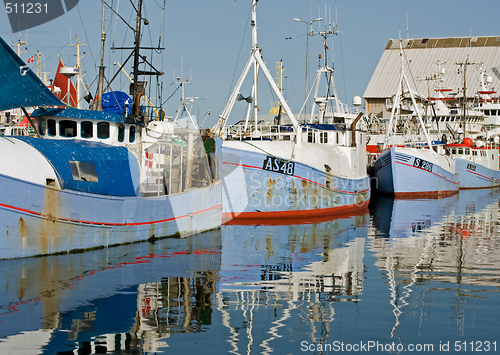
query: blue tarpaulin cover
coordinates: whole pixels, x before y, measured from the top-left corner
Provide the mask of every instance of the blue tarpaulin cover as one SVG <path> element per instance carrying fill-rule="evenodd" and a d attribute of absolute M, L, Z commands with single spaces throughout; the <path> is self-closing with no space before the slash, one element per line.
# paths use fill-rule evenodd
<path fill-rule="evenodd" d="M 36 106 L 64 106 L 65 104 L 60 101 L 22 60 L 0 36 L 0 86 L 2 89 L 2 95 L 0 95 L 0 110 L 4 110 L 16 108 Z"/>
<path fill-rule="evenodd" d="M 104 112 L 120 114 L 129 114 L 132 106 L 132 99 L 125 92 L 119 91 L 114 91 L 107 93 L 103 94 L 102 101 L 102 108 Z"/>

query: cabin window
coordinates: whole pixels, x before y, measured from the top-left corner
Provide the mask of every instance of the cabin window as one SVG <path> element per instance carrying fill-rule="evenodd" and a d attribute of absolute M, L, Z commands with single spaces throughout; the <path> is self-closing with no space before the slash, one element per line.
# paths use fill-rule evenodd
<path fill-rule="evenodd" d="M 491 155 L 492 160 L 494 160 L 494 154 Z"/>
<path fill-rule="evenodd" d="M 490 110 L 484 110 L 485 115 L 490 115 Z"/>
<path fill-rule="evenodd" d="M 472 151 L 472 155 L 477 156 L 477 151 Z"/>
<path fill-rule="evenodd" d="M 458 154 L 463 154 L 464 153 L 463 148 L 459 148 L 458 150 Z"/>
<path fill-rule="evenodd" d="M 39 126 L 38 128 L 40 135 L 45 135 L 46 131 L 46 128 L 47 124 L 46 120 L 43 119 L 39 121 Z"/>
<path fill-rule="evenodd" d="M 129 142 L 131 143 L 135 141 L 136 129 L 136 127 L 134 126 L 130 126 L 129 133 Z"/>
<path fill-rule="evenodd" d="M 106 139 L 110 137 L 110 126 L 108 122 L 99 122 L 97 125 L 97 137 L 100 139 Z"/>
<path fill-rule="evenodd" d="M 339 144 L 339 134 L 340 133 L 336 132 L 336 143 Z"/>
<path fill-rule="evenodd" d="M 452 150 L 452 154 L 457 154 L 457 152 L 456 148 L 453 148 Z"/>
<path fill-rule="evenodd" d="M 51 119 L 47 120 L 47 134 L 50 136 L 55 136 L 56 134 L 56 122 L 54 119 Z"/>
<path fill-rule="evenodd" d="M 81 137 L 84 138 L 92 138 L 93 136 L 93 123 L 90 121 L 85 121 L 81 122 Z"/>
<path fill-rule="evenodd" d="M 447 117 L 446 118 L 446 122 L 449 122 L 450 118 L 449 116 Z"/>
<path fill-rule="evenodd" d="M 466 148 L 465 150 L 465 154 L 468 155 L 470 155 L 470 148 Z"/>
<path fill-rule="evenodd" d="M 320 132 L 320 143 L 328 143 L 328 132 Z"/>
<path fill-rule="evenodd" d="M 486 156 L 486 152 L 485 151 L 481 151 L 481 156 Z"/>
<path fill-rule="evenodd" d="M 69 163 L 73 178 L 75 180 L 81 181 L 98 182 L 97 174 L 95 168 L 94 163 L 88 162 L 73 161 L 69 161 Z"/>
<path fill-rule="evenodd" d="M 125 127 L 122 125 L 121 124 L 118 128 L 118 140 L 119 142 L 123 142 L 124 141 L 125 131 Z"/>
<path fill-rule="evenodd" d="M 308 142 L 310 143 L 314 143 L 314 136 L 313 132 L 308 132 Z"/>
<path fill-rule="evenodd" d="M 77 123 L 76 121 L 68 120 L 62 120 L 60 121 L 59 122 L 59 133 L 61 137 L 65 137 L 69 138 L 76 137 L 77 135 Z"/>

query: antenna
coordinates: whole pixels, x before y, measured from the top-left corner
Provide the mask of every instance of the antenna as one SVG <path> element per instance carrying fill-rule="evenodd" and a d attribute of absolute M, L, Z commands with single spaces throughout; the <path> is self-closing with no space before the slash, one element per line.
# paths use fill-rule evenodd
<path fill-rule="evenodd" d="M 407 35 L 407 39 L 409 39 L 409 32 L 408 17 L 408 13 L 406 13 L 406 21 Z"/>

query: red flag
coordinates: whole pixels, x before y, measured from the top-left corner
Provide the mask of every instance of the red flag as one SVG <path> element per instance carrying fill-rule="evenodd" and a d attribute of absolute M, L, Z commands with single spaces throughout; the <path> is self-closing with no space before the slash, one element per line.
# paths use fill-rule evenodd
<path fill-rule="evenodd" d="M 35 62 L 34 61 L 34 56 L 32 56 L 32 57 L 28 59 L 27 64 Z"/>

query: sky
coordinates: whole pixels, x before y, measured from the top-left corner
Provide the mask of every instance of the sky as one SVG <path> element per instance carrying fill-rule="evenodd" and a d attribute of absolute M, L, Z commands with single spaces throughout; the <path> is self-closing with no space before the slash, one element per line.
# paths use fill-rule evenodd
<path fill-rule="evenodd" d="M 475 1 L 427 0 L 412 1 L 390 0 L 339 0 L 335 2 L 320 0 L 259 0 L 257 9 L 258 43 L 267 67 L 274 78 L 276 71 L 276 63 L 282 61 L 284 69 L 283 89 L 285 98 L 294 113 L 301 111 L 305 98 L 306 46 L 308 37 L 308 86 L 312 84 L 318 65 L 318 54 L 323 53 L 323 39 L 320 35 L 306 36 L 308 24 L 293 20 L 297 18 L 307 22 L 321 17 L 325 20 L 313 23 L 311 29 L 317 32 L 330 24 L 336 25 L 340 34 L 328 36 L 328 65 L 335 69 L 334 78 L 339 99 L 350 106 L 355 95 L 362 96 L 390 38 L 408 38 L 487 36 L 500 35 L 498 16 L 498 0 Z M 251 0 L 144 0 L 143 17 L 150 22 L 143 29 L 142 46 L 163 47 L 162 52 L 142 51 L 157 69 L 163 71 L 164 75 L 148 84 L 148 94 L 162 104 L 167 116 L 175 116 L 180 104 L 181 93 L 176 77 L 182 77 L 190 83 L 185 86 L 185 97 L 197 97 L 191 109 L 205 128 L 216 123 L 249 56 L 251 47 L 251 31 L 250 22 Z M 43 70 L 53 77 L 57 68 L 59 55 L 67 66 L 75 66 L 76 45 L 78 36 L 85 45 L 80 47 L 85 54 L 82 60 L 83 81 L 90 86 L 93 96 L 97 90 L 96 79 L 100 58 L 102 4 L 100 0 L 81 0 L 76 7 L 56 19 L 26 31 L 12 33 L 6 13 L 0 10 L 0 35 L 7 43 L 16 44 L 20 38 L 29 44 L 22 46 L 21 58 L 26 61 L 39 50 L 42 54 Z M 123 63 L 129 54 L 130 50 L 111 50 L 111 47 L 132 47 L 134 33 L 107 7 L 105 13 L 106 37 L 104 59 L 108 81 L 114 76 L 119 67 L 114 62 Z M 259 111 L 268 114 L 274 98 L 262 74 L 259 78 Z M 124 0 L 105 0 L 128 22 L 135 28 L 130 1 Z M 123 71 L 111 85 L 114 90 L 128 91 L 129 80 Z M 228 123 L 233 123 L 243 118 L 244 104 L 238 101 Z M 250 94 L 250 83 L 242 87 L 243 97 Z M 130 73 L 131 64 L 124 68 Z"/>

